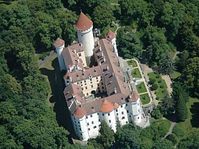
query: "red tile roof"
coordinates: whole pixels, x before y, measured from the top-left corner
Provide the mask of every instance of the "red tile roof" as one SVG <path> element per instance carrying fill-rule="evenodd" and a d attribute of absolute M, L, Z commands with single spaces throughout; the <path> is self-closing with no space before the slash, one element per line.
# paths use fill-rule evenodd
<path fill-rule="evenodd" d="M 110 112 L 114 110 L 114 106 L 113 103 L 106 100 L 104 100 L 101 106 L 100 111 L 105 113 Z"/>
<path fill-rule="evenodd" d="M 53 44 L 55 48 L 61 47 L 65 42 L 63 39 L 59 38 L 57 38 L 54 42 Z"/>
<path fill-rule="evenodd" d="M 82 108 L 81 107 L 77 107 L 74 113 L 74 116 L 78 118 L 81 118 L 86 115 L 86 111 Z"/>
<path fill-rule="evenodd" d="M 76 26 L 77 30 L 81 30 L 82 31 L 87 30 L 92 27 L 90 26 L 93 26 L 93 22 L 82 12 L 81 12 L 78 20 L 75 26 Z"/>

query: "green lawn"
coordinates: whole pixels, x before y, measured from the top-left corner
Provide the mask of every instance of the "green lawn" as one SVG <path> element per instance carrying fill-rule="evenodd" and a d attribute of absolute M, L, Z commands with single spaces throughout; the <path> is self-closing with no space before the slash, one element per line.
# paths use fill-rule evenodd
<path fill-rule="evenodd" d="M 147 104 L 151 101 L 150 100 L 148 93 L 140 95 L 140 97 L 142 104 Z"/>
<path fill-rule="evenodd" d="M 136 87 L 139 93 L 143 93 L 147 91 L 145 86 L 143 82 L 139 84 L 136 86 Z"/>
<path fill-rule="evenodd" d="M 148 74 L 150 81 L 154 82 L 153 83 L 157 84 L 158 87 L 155 91 L 156 97 L 157 95 L 157 100 L 161 100 L 168 92 L 167 91 L 167 87 L 166 83 L 161 77 L 158 73 L 155 73 L 153 72 Z"/>
<path fill-rule="evenodd" d="M 181 73 L 177 72 L 178 71 L 173 71 L 170 75 L 171 79 L 175 79 L 181 76 Z"/>
<path fill-rule="evenodd" d="M 132 70 L 131 74 L 133 77 L 134 78 L 142 78 L 142 77 L 138 68 L 136 68 Z"/>
<path fill-rule="evenodd" d="M 137 65 L 136 61 L 132 60 L 128 60 L 127 62 L 129 66 L 130 65 L 133 67 L 137 67 Z"/>

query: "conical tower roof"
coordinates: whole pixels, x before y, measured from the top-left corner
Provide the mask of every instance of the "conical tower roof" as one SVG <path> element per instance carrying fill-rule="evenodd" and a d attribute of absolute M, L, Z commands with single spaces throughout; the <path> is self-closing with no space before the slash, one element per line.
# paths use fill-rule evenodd
<path fill-rule="evenodd" d="M 81 11 L 78 21 L 76 22 L 76 26 L 75 24 L 77 30 L 81 30 L 82 31 L 87 30 L 93 26 L 93 22 L 82 12 Z"/>

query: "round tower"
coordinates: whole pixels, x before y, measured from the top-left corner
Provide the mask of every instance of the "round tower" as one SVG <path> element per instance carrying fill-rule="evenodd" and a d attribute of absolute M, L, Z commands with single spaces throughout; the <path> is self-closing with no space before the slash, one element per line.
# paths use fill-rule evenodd
<path fill-rule="evenodd" d="M 116 119 L 114 111 L 115 107 L 115 106 L 112 102 L 105 100 L 102 102 L 102 104 L 100 108 L 100 112 L 102 112 L 102 115 L 103 119 L 114 132 L 116 132 L 116 124 L 117 126 L 116 121 Z"/>
<path fill-rule="evenodd" d="M 57 53 L 58 60 L 59 64 L 60 70 L 65 70 L 66 68 L 62 54 L 63 49 L 65 46 L 65 41 L 59 38 L 57 38 L 54 42 L 53 44 Z"/>
<path fill-rule="evenodd" d="M 114 51 L 118 57 L 118 52 L 116 42 L 116 33 L 115 33 L 111 31 L 109 31 L 106 37 L 108 41 L 109 40 L 112 44 L 114 49 Z"/>
<path fill-rule="evenodd" d="M 87 65 L 91 64 L 90 63 L 90 59 L 93 54 L 94 44 L 94 40 L 93 33 L 92 28 L 93 30 L 93 23 L 85 14 L 81 12 L 78 20 L 75 26 L 77 30 L 78 40 L 81 44 L 82 43 L 85 49 L 84 50 L 87 62 Z"/>
<path fill-rule="evenodd" d="M 89 139 L 88 131 L 87 127 L 86 118 L 86 112 L 83 108 L 79 107 L 77 107 L 74 113 L 73 121 L 74 127 L 75 130 L 77 135 L 81 140 L 86 141 Z"/>

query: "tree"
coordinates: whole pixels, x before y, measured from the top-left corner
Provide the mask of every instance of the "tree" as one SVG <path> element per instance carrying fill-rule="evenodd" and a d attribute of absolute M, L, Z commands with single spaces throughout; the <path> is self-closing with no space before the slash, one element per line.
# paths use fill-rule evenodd
<path fill-rule="evenodd" d="M 171 63 L 166 61 L 168 59 L 171 52 L 171 48 L 167 42 L 167 39 L 164 34 L 165 30 L 157 27 L 150 26 L 148 27 L 147 27 L 141 39 L 143 42 L 144 51 L 142 55 L 142 61 L 149 64 L 157 69 L 157 67 L 161 70 L 165 69 L 163 65 L 167 64 L 167 67 L 169 64 L 170 68 L 171 68 L 172 65 L 170 66 Z"/>
<path fill-rule="evenodd" d="M 140 26 L 144 27 L 150 24 L 150 23 L 153 19 L 154 18 L 154 14 L 150 10 L 147 2 L 143 0 L 138 0 L 134 1 L 130 0 L 125 0 L 127 1 L 120 0 L 119 2 L 121 10 L 121 14 L 120 19 L 124 22 L 129 25 L 132 21 L 136 22 Z"/>
<path fill-rule="evenodd" d="M 156 108 L 151 112 L 151 116 L 156 119 L 158 119 L 162 118 L 162 113 L 161 115 L 160 108 L 158 107 Z"/>
<path fill-rule="evenodd" d="M 13 137 L 10 133 L 4 126 L 0 126 L 0 147 L 3 148 L 18 149 L 22 148 L 22 145 L 16 143 Z"/>
<path fill-rule="evenodd" d="M 111 5 L 109 1 L 105 0 L 106 1 L 101 2 L 99 5 L 94 8 L 93 15 L 93 19 L 95 26 L 103 30 L 103 29 L 108 26 L 113 22 L 111 21 L 115 21 L 115 17 L 113 15 L 113 10 Z"/>
<path fill-rule="evenodd" d="M 9 123 L 11 119 L 12 120 L 17 114 L 17 112 L 14 106 L 11 102 L 12 101 L 9 101 L 5 102 L 0 102 L 0 123 L 1 125 Z"/>
<path fill-rule="evenodd" d="M 161 112 L 164 116 L 168 116 L 172 114 L 173 114 L 175 108 L 174 105 L 175 107 L 175 102 L 173 98 L 172 98 L 168 95 L 166 95 L 163 99 L 161 103 L 160 104 L 160 108 Z"/>
<path fill-rule="evenodd" d="M 104 120 L 101 124 L 101 126 L 100 131 L 99 131 L 101 135 L 100 134 L 99 141 L 103 146 L 105 148 L 110 148 L 112 145 L 114 141 L 114 133 L 112 129 L 107 125 L 105 121 Z"/>
<path fill-rule="evenodd" d="M 167 140 L 159 140 L 155 141 L 155 142 L 153 146 L 153 149 L 174 149 L 174 148 L 171 141 Z"/>
<path fill-rule="evenodd" d="M 171 57 L 168 56 L 170 55 L 166 55 L 160 59 L 159 64 L 160 65 L 159 68 L 159 72 L 163 74 L 170 74 L 174 69 L 174 63 Z"/>
<path fill-rule="evenodd" d="M 175 102 L 175 107 L 176 111 L 175 112 L 177 117 L 179 121 L 185 121 L 187 117 L 188 113 L 186 105 L 186 101 L 189 99 L 187 99 L 188 97 L 188 93 L 187 95 L 185 87 L 180 83 L 178 82 L 174 84 L 173 87 L 172 97 L 173 97 L 176 103 Z"/>
<path fill-rule="evenodd" d="M 187 110 L 186 103 L 184 99 L 185 98 L 181 96 L 183 95 L 179 95 L 178 99 L 176 103 L 176 115 L 179 121 L 185 121 L 187 117 L 188 111 Z"/>
<path fill-rule="evenodd" d="M 13 100 L 17 99 L 17 96 L 21 93 L 22 89 L 20 84 L 19 84 L 15 78 L 8 74 L 6 74 L 0 77 L 0 93 L 1 91 L 0 97 L 0 101 Z"/>
<path fill-rule="evenodd" d="M 165 2 L 164 6 L 163 7 L 162 14 L 161 19 L 160 17 L 161 22 L 166 29 L 168 31 L 166 32 L 168 36 L 167 37 L 171 40 L 173 40 L 177 34 L 184 17 L 185 12 L 185 8 L 184 5 L 175 0 L 173 0 L 169 2 Z"/>
<path fill-rule="evenodd" d="M 141 141 L 139 136 L 140 132 L 137 128 L 132 125 L 125 125 L 127 126 L 123 126 L 120 130 L 117 131 L 115 138 L 115 148 L 118 149 L 124 148 L 127 149 L 139 149 L 141 144 Z"/>
<path fill-rule="evenodd" d="M 185 138 L 181 140 L 180 141 L 177 147 L 180 149 L 198 149 L 199 143 L 199 139 L 198 135 L 199 137 L 199 131 L 197 130 L 192 131 L 186 138 Z"/>
<path fill-rule="evenodd" d="M 187 63 L 183 71 L 182 75 L 183 75 L 182 77 L 184 81 L 188 87 L 193 96 L 199 97 L 199 90 L 198 92 L 199 84 L 199 57 L 196 57 L 188 59 Z"/>
<path fill-rule="evenodd" d="M 139 35 L 137 34 L 139 33 L 134 33 L 131 28 L 126 28 L 124 29 L 119 29 L 118 32 L 117 37 L 118 35 L 118 49 L 120 49 L 120 51 L 119 51 L 122 56 L 126 58 L 131 58 L 136 57 L 140 59 L 142 57 L 142 53 L 143 51 L 142 46 Z"/>

